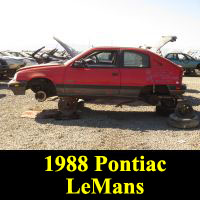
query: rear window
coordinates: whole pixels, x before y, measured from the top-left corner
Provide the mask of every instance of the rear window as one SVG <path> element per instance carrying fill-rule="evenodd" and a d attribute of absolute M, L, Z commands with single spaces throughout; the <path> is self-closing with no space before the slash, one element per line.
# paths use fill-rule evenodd
<path fill-rule="evenodd" d="M 124 61 L 123 66 L 126 67 L 138 67 L 142 68 L 149 67 L 149 56 L 148 56 L 144 54 L 138 53 L 131 51 L 124 51 L 124 59 L 123 59 Z"/>

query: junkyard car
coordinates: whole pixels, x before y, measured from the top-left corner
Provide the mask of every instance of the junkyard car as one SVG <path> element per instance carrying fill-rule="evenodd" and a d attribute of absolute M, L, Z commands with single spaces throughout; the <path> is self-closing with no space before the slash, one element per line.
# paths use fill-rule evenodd
<path fill-rule="evenodd" d="M 161 48 L 163 48 L 167 43 L 171 42 L 175 42 L 177 39 L 177 37 L 175 36 L 162 36 L 160 40 L 157 45 L 151 46 L 146 46 L 148 45 L 141 46 L 142 48 L 151 50 L 152 52 L 156 53 L 161 56 L 162 56 Z"/>
<path fill-rule="evenodd" d="M 186 87 L 182 83 L 182 79 L 183 69 L 177 65 L 158 55 L 147 50 L 136 48 L 106 47 L 99 47 L 97 48 L 93 48 L 82 53 L 62 64 L 57 64 L 53 63 L 21 68 L 15 75 L 13 79 L 9 82 L 9 86 L 15 95 L 24 95 L 27 89 L 31 89 L 35 94 L 36 99 L 43 101 L 48 97 L 57 95 L 59 97 L 69 99 L 69 104 L 74 105 L 72 104 L 80 99 L 87 101 L 102 102 L 110 103 L 108 102 L 114 101 L 118 104 L 124 104 L 133 102 L 137 99 L 152 105 L 156 105 L 159 111 L 175 108 L 177 102 L 185 91 Z M 62 106 L 62 102 L 58 105 Z"/>
<path fill-rule="evenodd" d="M 177 64 L 177 65 L 181 65 L 183 68 L 185 72 L 186 73 L 191 74 L 189 73 L 194 73 L 195 71 L 195 69 L 200 70 L 200 60 L 197 60 L 192 57 L 192 56 L 182 53 L 169 53 L 164 57 L 166 58 Z"/>
<path fill-rule="evenodd" d="M 59 52 L 57 48 L 50 50 L 51 51 L 44 50 L 45 46 L 42 47 L 31 53 L 31 54 L 29 53 L 30 56 L 36 60 L 38 64 L 41 64 L 53 62 L 59 62 L 57 63 L 68 60 L 74 57 L 80 53 L 68 45 L 63 42 L 59 39 L 55 37 L 53 37 L 64 49 L 64 51 L 60 52 Z"/>
<path fill-rule="evenodd" d="M 9 69 L 7 62 L 3 59 L 0 58 L 0 78 L 1 78 L 8 73 Z"/>
<path fill-rule="evenodd" d="M 7 64 L 7 69 L 8 70 L 4 71 L 6 76 L 11 77 L 13 77 L 14 73 L 15 75 L 16 70 L 20 68 L 25 66 L 26 64 L 24 60 L 24 59 L 13 56 L 6 52 L 0 52 L 0 59 L 5 61 Z"/>
<path fill-rule="evenodd" d="M 37 61 L 36 63 L 35 59 L 32 58 L 28 55 L 23 54 L 25 53 L 11 51 L 7 51 L 7 52 L 3 52 L 4 54 L 6 53 L 8 56 L 14 58 L 12 59 L 23 60 L 25 66 L 28 66 L 37 64 Z"/>

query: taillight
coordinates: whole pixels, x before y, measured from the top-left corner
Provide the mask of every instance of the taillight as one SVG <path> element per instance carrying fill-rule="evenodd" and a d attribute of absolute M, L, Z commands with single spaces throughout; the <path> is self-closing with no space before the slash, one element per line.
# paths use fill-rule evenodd
<path fill-rule="evenodd" d="M 179 84 L 182 84 L 182 79 L 184 72 L 183 70 L 180 71 L 179 80 Z"/>

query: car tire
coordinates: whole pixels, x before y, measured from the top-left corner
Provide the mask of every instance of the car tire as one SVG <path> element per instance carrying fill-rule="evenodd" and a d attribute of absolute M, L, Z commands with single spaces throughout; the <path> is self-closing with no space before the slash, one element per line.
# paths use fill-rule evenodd
<path fill-rule="evenodd" d="M 196 128 L 199 124 L 200 123 L 198 115 L 196 114 L 191 118 L 180 118 L 174 113 L 172 113 L 169 117 L 168 121 L 168 125 L 173 127 L 178 128 L 185 129 Z"/>

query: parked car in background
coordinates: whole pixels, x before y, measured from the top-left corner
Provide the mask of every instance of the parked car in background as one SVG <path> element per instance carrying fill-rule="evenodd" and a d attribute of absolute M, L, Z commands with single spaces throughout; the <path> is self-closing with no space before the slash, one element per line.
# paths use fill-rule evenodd
<path fill-rule="evenodd" d="M 186 74 L 190 74 L 195 73 L 195 69 L 200 70 L 200 60 L 197 60 L 195 59 L 191 56 L 187 54 L 181 53 L 169 53 L 164 57 L 175 63 L 182 66 Z"/>
<path fill-rule="evenodd" d="M 163 56 L 161 51 L 161 47 L 162 49 L 167 43 L 171 42 L 175 42 L 177 39 L 177 37 L 175 36 L 162 36 L 160 40 L 157 44 L 157 45 L 152 46 L 144 45 L 140 46 L 140 48 L 148 49 L 153 52 L 159 54 L 157 55 Z"/>
<path fill-rule="evenodd" d="M 3 53 L 6 53 L 10 56 L 17 59 L 21 59 L 24 60 L 25 64 L 25 66 L 28 66 L 38 64 L 34 58 L 33 58 L 29 55 L 25 55 L 24 53 L 13 51 L 8 51 Z"/>
<path fill-rule="evenodd" d="M 6 74 L 7 76 L 8 70 L 9 72 L 9 67 L 7 63 L 4 59 L 0 58 L 0 78 L 3 78 Z"/>
<path fill-rule="evenodd" d="M 4 71 L 6 76 L 11 77 L 13 76 L 18 69 L 25 66 L 26 64 L 26 63 L 23 58 L 20 58 L 13 56 L 6 52 L 0 52 L 0 59 L 5 61 L 7 63 L 8 67 L 7 71 Z"/>

